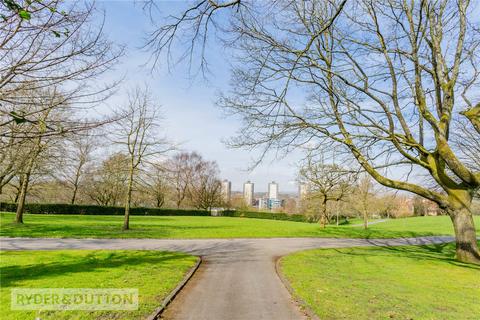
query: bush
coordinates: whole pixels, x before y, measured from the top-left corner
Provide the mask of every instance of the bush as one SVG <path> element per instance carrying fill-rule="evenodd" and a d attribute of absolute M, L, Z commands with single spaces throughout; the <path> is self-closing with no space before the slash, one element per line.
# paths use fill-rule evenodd
<path fill-rule="evenodd" d="M 37 203 L 30 203 L 25 205 L 25 213 L 34 214 L 49 214 L 72 215 L 124 215 L 124 207 L 112 206 L 90 205 L 55 204 Z M 239 217 L 263 219 L 280 220 L 300 222 L 316 222 L 316 217 L 297 214 L 292 214 L 269 212 L 227 210 L 223 212 L 222 216 L 233 217 Z M 184 209 L 151 208 L 143 207 L 133 207 L 130 211 L 130 215 L 161 216 L 210 216 L 210 212 L 206 210 Z M 0 202 L 0 212 L 16 212 L 16 204 L 12 203 Z"/>
<path fill-rule="evenodd" d="M 263 219 L 280 220 L 300 222 L 316 222 L 315 217 L 305 215 L 297 214 L 291 214 L 281 213 L 269 212 L 247 211 L 224 211 L 222 216 L 235 217 L 239 217 L 252 218 Z"/>
<path fill-rule="evenodd" d="M 79 215 L 124 215 L 124 207 L 111 206 L 89 205 L 56 204 L 55 204 L 31 203 L 25 205 L 25 212 L 32 214 L 56 214 Z M 135 207 L 130 210 L 131 215 L 165 216 L 209 216 L 211 212 L 204 210 L 193 210 L 157 208 Z M 16 203 L 8 203 L 0 202 L 0 211 L 12 212 L 16 211 Z"/>

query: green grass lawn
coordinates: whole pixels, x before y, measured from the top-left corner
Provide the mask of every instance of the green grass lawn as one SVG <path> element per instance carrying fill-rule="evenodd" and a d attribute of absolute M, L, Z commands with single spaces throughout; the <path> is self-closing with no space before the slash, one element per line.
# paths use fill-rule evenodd
<path fill-rule="evenodd" d="M 449 218 L 445 216 L 439 217 L 420 217 L 400 219 L 393 219 L 385 222 L 372 225 L 365 231 L 362 227 L 340 226 L 328 226 L 324 230 L 319 224 L 261 219 L 221 217 L 183 217 L 131 216 L 131 231 L 121 231 L 123 217 L 119 216 L 39 215 L 26 214 L 24 218 L 25 225 L 19 225 L 12 223 L 14 215 L 10 213 L 1 213 L 0 218 L 0 236 L 19 237 L 52 237 L 99 238 L 241 238 L 264 237 L 340 237 L 363 238 L 382 238 L 411 237 L 425 235 L 453 235 L 453 228 Z M 480 233 L 480 217 L 475 217 L 477 229 Z"/>
<path fill-rule="evenodd" d="M 339 249 L 316 249 L 293 254 L 280 259 L 280 269 L 290 283 L 296 295 L 302 298 L 309 307 L 322 319 L 463 319 L 480 319 L 480 266 L 459 263 L 454 260 L 454 245 L 450 244 L 423 246 L 357 248 Z"/>
<path fill-rule="evenodd" d="M 168 294 L 183 278 L 186 273 L 195 263 L 197 258 L 186 254 L 155 251 L 122 251 L 90 250 L 60 251 L 8 251 L 0 252 L 0 271 L 1 277 L 0 300 L 0 319 L 9 319 L 66 319 L 137 319 L 145 317 L 161 305 L 162 301 Z M 10 292 L 12 287 L 35 288 L 139 288 L 139 310 L 134 311 L 13 311 L 10 307 Z"/>
<path fill-rule="evenodd" d="M 453 228 L 449 218 L 445 216 L 439 217 L 422 217 L 398 219 L 372 225 L 365 231 L 362 227 L 340 226 L 329 226 L 322 230 L 320 224 L 260 219 L 224 217 L 135 216 L 131 216 L 131 231 L 121 231 L 123 216 L 37 215 L 27 214 L 24 218 L 25 225 L 12 224 L 14 213 L 1 213 L 0 218 L 0 236 L 21 237 L 40 237 L 113 238 L 234 238 L 269 237 L 342 237 L 365 238 L 380 238 L 409 237 L 425 235 L 453 235 Z M 480 217 L 476 216 L 476 226 L 480 233 Z"/>

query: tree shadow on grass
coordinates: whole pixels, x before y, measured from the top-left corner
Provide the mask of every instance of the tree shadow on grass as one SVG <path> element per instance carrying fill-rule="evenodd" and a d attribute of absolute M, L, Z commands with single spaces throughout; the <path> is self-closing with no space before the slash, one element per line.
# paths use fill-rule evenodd
<path fill-rule="evenodd" d="M 18 224 L 8 223 L 3 224 L 0 233 L 1 236 L 37 237 L 56 237 L 60 238 L 73 237 L 79 237 L 83 238 L 87 237 L 96 238 L 133 238 L 137 237 L 150 238 L 167 238 L 176 236 L 176 230 L 188 230 L 185 232 L 199 230 L 210 230 L 212 231 L 227 228 L 224 226 L 213 226 L 209 225 L 201 226 L 164 225 L 158 224 L 151 225 L 145 224 L 132 224 L 130 230 L 123 231 L 121 224 L 116 225 L 110 224 L 101 224 L 97 225 L 89 224 L 82 225 L 82 224 L 67 225 L 61 224 L 47 224 L 35 222 L 35 223 Z"/>
<path fill-rule="evenodd" d="M 324 229 L 320 229 L 315 231 L 315 235 L 320 236 L 330 236 L 336 238 L 340 238 L 344 237 L 347 238 L 370 239 L 377 239 L 410 238 L 431 236 L 438 235 L 430 232 L 399 231 L 380 230 L 376 230 L 359 228 L 352 228 L 331 226 Z"/>
<path fill-rule="evenodd" d="M 472 269 L 480 271 L 480 265 L 465 263 L 455 260 L 455 245 L 451 243 L 439 243 L 437 244 L 406 246 L 376 246 L 372 248 L 359 248 L 337 249 L 332 249 L 340 254 L 356 256 L 361 256 L 365 258 L 365 260 L 372 256 L 383 256 L 394 259 L 397 254 L 399 258 L 404 257 L 419 261 L 431 261 L 441 263 L 445 263 L 464 268 Z"/>
<path fill-rule="evenodd" d="M 143 264 L 159 264 L 168 261 L 172 261 L 184 259 L 186 255 L 167 252 L 143 252 L 133 255 L 123 252 L 114 252 L 104 255 L 98 255 L 103 252 L 100 250 L 83 256 L 78 256 L 78 260 L 65 262 L 41 263 L 30 265 L 13 265 L 5 267 L 0 267 L 0 271 L 3 287 L 7 287 L 14 286 L 17 281 L 25 280 L 29 280 L 47 277 L 69 274 L 73 274 L 79 272 L 92 272 L 98 269 L 107 268 L 113 268 L 121 266 L 133 266 Z M 69 258 L 76 257 L 69 255 Z"/>

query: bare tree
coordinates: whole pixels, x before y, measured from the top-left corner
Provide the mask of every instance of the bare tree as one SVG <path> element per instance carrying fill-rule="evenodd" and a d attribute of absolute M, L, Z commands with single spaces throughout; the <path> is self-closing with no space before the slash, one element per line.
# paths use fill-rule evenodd
<path fill-rule="evenodd" d="M 143 190 L 153 198 L 154 204 L 156 207 L 160 208 L 164 206 L 166 202 L 167 198 L 171 191 L 168 172 L 165 166 L 165 163 L 161 162 L 159 163 L 152 163 L 148 168 L 141 179 L 142 180 Z"/>
<path fill-rule="evenodd" d="M 63 92 L 61 104 L 81 109 L 90 108 L 109 97 L 118 83 L 102 84 L 97 81 L 99 77 L 109 70 L 123 54 L 123 48 L 115 46 L 103 36 L 103 23 L 97 24 L 92 21 L 97 12 L 93 4 L 87 1 L 44 0 L 46 1 L 2 1 L 0 8 L 1 17 L 0 24 L 1 35 L 0 44 L 0 112 L 2 116 L 0 127 L 6 127 L 12 123 L 31 123 L 36 121 L 33 114 L 43 112 L 34 106 L 21 110 L 15 108 L 20 104 L 28 106 L 29 97 L 51 87 L 59 88 Z M 110 120 L 87 119 L 84 115 L 83 121 L 55 122 L 48 122 L 41 134 L 46 135 L 62 134 L 97 126 Z M 12 132 L 2 129 L 1 136 L 10 136 Z"/>
<path fill-rule="evenodd" d="M 24 165 L 28 158 L 26 154 L 26 149 L 23 145 L 27 142 L 24 140 L 20 141 L 13 135 L 9 137 L 0 137 L 0 148 L 2 151 L 0 154 L 0 193 L 2 195 L 3 187 L 10 183 L 10 182 L 17 174 L 18 169 Z M 10 126 L 15 126 L 15 124 L 11 124 Z M 8 129 L 12 131 L 14 129 Z"/>
<path fill-rule="evenodd" d="M 219 172 L 217 162 L 204 160 L 202 156 L 196 152 L 181 152 L 166 161 L 165 166 L 168 173 L 169 181 L 172 187 L 172 194 L 177 208 L 187 205 L 202 209 L 208 209 L 215 205 L 219 205 L 221 201 L 221 184 L 218 176 Z"/>
<path fill-rule="evenodd" d="M 189 153 L 187 152 L 180 152 L 172 157 L 171 159 L 167 160 L 166 165 L 171 183 L 172 184 L 174 201 L 177 208 L 181 207 L 185 200 L 189 200 L 188 199 L 189 188 L 192 182 L 194 174 L 195 167 L 202 159 L 198 153 L 194 152 Z"/>
<path fill-rule="evenodd" d="M 125 147 L 129 160 L 126 195 L 125 202 L 125 214 L 123 230 L 129 230 L 129 217 L 132 198 L 132 192 L 134 187 L 135 179 L 141 166 L 154 156 L 158 156 L 172 150 L 172 146 L 167 142 L 165 138 L 158 135 L 160 115 L 158 106 L 154 105 L 150 94 L 147 89 L 142 89 L 138 88 L 129 93 L 129 100 L 127 104 L 123 109 L 124 116 L 116 124 L 117 128 L 115 133 L 116 139 L 115 143 Z"/>
<path fill-rule="evenodd" d="M 478 247 L 471 207 L 473 195 L 480 186 L 480 171 L 469 168 L 460 158 L 451 142 L 457 133 L 451 129 L 452 120 L 464 116 L 477 137 L 480 105 L 472 103 L 480 81 L 478 74 L 480 36 L 470 1 L 403 1 L 399 0 L 342 2 L 324 1 L 275 2 L 271 7 L 262 3 L 252 4 L 255 8 L 232 15 L 228 32 L 235 40 L 235 53 L 239 63 L 234 67 L 232 93 L 221 99 L 219 103 L 232 112 L 243 115 L 246 125 L 240 137 L 233 142 L 237 146 L 290 149 L 307 142 L 321 144 L 328 140 L 345 146 L 366 172 L 382 185 L 392 188 L 411 192 L 433 201 L 449 214 L 455 230 L 457 259 L 465 262 L 480 263 L 480 251 Z M 310 100 L 302 102 L 298 99 L 298 92 L 309 92 Z M 424 173 L 428 174 L 429 179 L 417 179 Z M 433 181 L 439 189 L 429 187 Z"/>
<path fill-rule="evenodd" d="M 81 135 L 70 138 L 70 141 L 66 141 L 66 147 L 65 145 L 66 154 L 63 155 L 62 160 L 63 164 L 59 169 L 54 171 L 53 174 L 56 180 L 67 186 L 67 188 L 71 190 L 70 203 L 75 205 L 80 185 L 82 184 L 86 174 L 89 163 L 92 161 L 92 153 L 98 144 L 95 140 L 99 138 L 89 133 L 84 133 Z"/>
<path fill-rule="evenodd" d="M 23 151 L 27 158 L 23 166 L 17 167 L 16 171 L 19 176 L 20 185 L 17 204 L 15 223 L 23 223 L 23 215 L 25 207 L 25 202 L 32 172 L 38 164 L 39 156 L 46 152 L 56 140 L 42 135 L 46 130 L 46 123 L 51 120 L 54 121 L 68 121 L 68 116 L 63 111 L 62 106 L 56 101 L 63 100 L 61 94 L 55 90 L 51 90 L 46 93 L 42 93 L 36 96 L 31 96 L 29 102 L 43 111 L 41 112 L 35 112 L 33 120 L 28 126 L 28 133 L 34 137 L 23 142 L 22 148 L 27 148 Z M 50 97 L 47 99 L 47 94 Z M 24 126 L 22 129 L 25 130 Z"/>
<path fill-rule="evenodd" d="M 310 185 L 306 200 L 313 200 L 320 199 L 320 224 L 324 229 L 326 224 L 330 222 L 329 209 L 329 203 L 333 202 L 337 203 L 342 200 L 348 195 L 348 191 L 351 190 L 351 185 L 354 181 L 356 176 L 354 172 L 343 168 L 338 165 L 334 164 L 325 163 L 323 156 L 319 159 L 314 158 L 310 153 L 299 170 L 299 177 L 301 182 Z"/>
<path fill-rule="evenodd" d="M 217 163 L 213 161 L 206 161 L 200 158 L 194 167 L 193 178 L 189 187 L 189 196 L 191 204 L 196 208 L 206 210 L 221 204 L 222 200 L 221 189 L 221 182 L 219 176 L 219 169 Z"/>
<path fill-rule="evenodd" d="M 118 205 L 125 194 L 125 186 L 127 182 L 128 166 L 129 161 L 128 156 L 122 153 L 114 153 L 102 162 L 101 165 L 88 172 L 86 179 L 86 183 L 85 192 L 89 197 L 93 201 L 100 205 Z"/>
<path fill-rule="evenodd" d="M 355 211 L 359 212 L 363 219 L 364 230 L 368 228 L 368 220 L 369 216 L 372 212 L 375 207 L 378 198 L 376 198 L 373 180 L 370 175 L 364 174 L 358 180 L 356 185 L 352 190 L 352 194 L 350 198 L 351 204 Z"/>

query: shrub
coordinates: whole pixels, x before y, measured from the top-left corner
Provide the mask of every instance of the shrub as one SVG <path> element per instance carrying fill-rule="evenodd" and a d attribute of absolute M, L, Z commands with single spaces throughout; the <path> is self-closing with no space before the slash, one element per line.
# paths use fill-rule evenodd
<path fill-rule="evenodd" d="M 65 204 L 30 203 L 25 205 L 25 212 L 31 214 L 49 214 L 72 215 L 124 215 L 124 207 L 113 206 Z M 223 212 L 223 216 L 232 217 L 239 217 L 263 219 L 280 220 L 300 222 L 316 222 L 316 217 L 298 214 L 292 214 L 269 212 L 227 210 Z M 210 216 L 210 212 L 207 210 L 183 209 L 151 208 L 145 207 L 132 207 L 129 215 L 162 216 Z M 0 211 L 9 212 L 16 212 L 16 204 L 12 203 L 0 202 Z"/>
<path fill-rule="evenodd" d="M 25 212 L 32 214 L 55 214 L 78 215 L 124 215 L 124 207 L 112 206 L 88 205 L 56 204 L 34 203 L 25 204 Z M 169 209 L 163 208 L 133 207 L 130 212 L 131 215 L 167 216 L 209 216 L 211 212 L 204 210 Z M 16 204 L 0 202 L 0 211 L 12 212 L 16 212 Z"/>
<path fill-rule="evenodd" d="M 224 211 L 222 216 L 236 217 L 255 218 L 260 219 L 283 220 L 287 221 L 304 222 L 315 222 L 315 217 L 305 215 L 297 214 L 292 214 L 280 213 L 270 212 L 248 211 Z"/>

